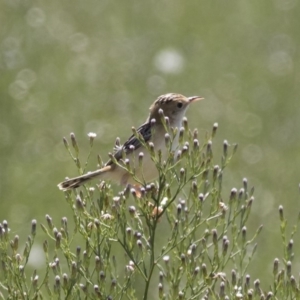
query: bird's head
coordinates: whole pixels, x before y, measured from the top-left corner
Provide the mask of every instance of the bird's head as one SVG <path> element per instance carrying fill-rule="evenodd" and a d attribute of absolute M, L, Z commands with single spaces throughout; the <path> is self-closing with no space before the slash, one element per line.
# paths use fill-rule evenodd
<path fill-rule="evenodd" d="M 204 98 L 198 96 L 186 97 L 180 94 L 172 93 L 159 96 L 156 100 L 150 107 L 150 111 L 149 120 L 154 119 L 158 122 L 160 118 L 159 113 L 160 108 L 162 110 L 165 116 L 169 118 L 171 126 L 180 122 L 184 116 L 186 111 L 191 103 L 204 99 Z"/>

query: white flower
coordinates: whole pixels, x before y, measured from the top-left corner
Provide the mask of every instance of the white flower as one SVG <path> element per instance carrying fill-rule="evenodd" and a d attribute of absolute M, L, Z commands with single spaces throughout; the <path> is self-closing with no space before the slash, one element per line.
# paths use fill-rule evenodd
<path fill-rule="evenodd" d="M 166 256 L 163 257 L 163 259 L 166 263 L 169 262 L 170 258 L 167 254 Z"/>
<path fill-rule="evenodd" d="M 90 138 L 94 138 L 98 135 L 96 133 L 90 132 L 88 134 L 89 139 Z"/>

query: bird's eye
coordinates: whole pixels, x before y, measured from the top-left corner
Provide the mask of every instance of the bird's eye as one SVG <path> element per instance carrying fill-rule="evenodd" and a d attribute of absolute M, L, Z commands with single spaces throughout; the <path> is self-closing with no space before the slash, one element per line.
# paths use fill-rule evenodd
<path fill-rule="evenodd" d="M 177 105 L 178 108 L 182 108 L 183 104 L 182 102 L 178 102 Z"/>

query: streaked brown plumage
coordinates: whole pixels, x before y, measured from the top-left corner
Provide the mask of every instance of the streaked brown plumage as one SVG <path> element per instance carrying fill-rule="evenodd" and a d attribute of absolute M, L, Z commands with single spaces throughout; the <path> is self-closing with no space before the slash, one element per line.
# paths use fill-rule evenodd
<path fill-rule="evenodd" d="M 162 110 L 164 115 L 169 118 L 170 126 L 180 128 L 185 113 L 190 104 L 203 99 L 204 98 L 198 96 L 188 97 L 174 93 L 170 93 L 160 96 L 150 107 L 150 113 L 145 123 L 138 128 L 137 132 L 141 134 L 146 142 L 152 142 L 156 150 L 161 149 L 163 155 L 165 156 L 167 151 L 165 144 L 165 134 L 166 132 L 160 117 L 159 111 Z M 124 185 L 129 184 L 135 184 L 135 182 L 131 175 L 125 170 L 117 165 L 110 159 L 103 168 L 74 178 L 68 179 L 58 184 L 59 189 L 66 190 L 76 188 L 88 181 L 95 178 L 99 178 L 102 180 L 112 180 Z M 152 161 L 149 153 L 145 151 L 144 147 L 134 135 L 131 135 L 124 145 L 120 146 L 114 154 L 114 158 L 118 161 L 122 158 L 122 153 L 125 152 L 127 158 L 131 159 L 134 157 L 135 161 L 133 165 L 138 166 L 138 156 L 140 152 L 144 152 L 143 163 L 143 170 L 136 168 L 135 175 L 138 178 L 142 178 L 147 182 L 153 180 L 157 175 L 157 170 L 155 165 Z M 178 145 L 178 136 L 176 136 L 172 144 L 172 150 L 176 149 Z M 151 120 L 155 119 L 155 123 L 151 126 Z"/>

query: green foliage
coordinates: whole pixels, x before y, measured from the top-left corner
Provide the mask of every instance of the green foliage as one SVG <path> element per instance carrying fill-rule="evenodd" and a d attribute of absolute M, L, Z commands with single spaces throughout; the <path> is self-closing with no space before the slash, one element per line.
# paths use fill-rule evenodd
<path fill-rule="evenodd" d="M 43 271 L 35 271 L 30 275 L 27 271 L 27 264 L 37 231 L 35 219 L 32 223 L 32 227 L 23 251 L 19 248 L 19 236 L 12 237 L 7 221 L 3 221 L 0 227 L 1 280 L 0 288 L 2 299 L 210 299 L 299 299 L 299 285 L 292 273 L 293 247 L 293 237 L 297 229 L 297 224 L 293 230 L 290 238 L 287 243 L 287 221 L 284 217 L 283 208 L 279 207 L 280 227 L 284 252 L 283 257 L 284 269 L 279 269 L 279 259 L 274 259 L 273 282 L 268 288 L 265 283 L 266 293 L 261 287 L 259 278 L 252 283 L 248 268 L 257 249 L 256 237 L 261 233 L 262 225 L 254 233 L 248 232 L 247 225 L 254 199 L 253 188 L 248 189 L 248 180 L 244 178 L 240 189 L 233 188 L 229 194 L 223 192 L 222 187 L 224 172 L 238 146 L 230 147 L 226 140 L 223 144 L 223 152 L 220 166 L 215 164 L 213 157 L 212 142 L 217 130 L 218 125 L 214 124 L 212 132 L 200 143 L 198 139 L 198 131 L 189 129 L 188 123 L 185 119 L 179 133 L 180 149 L 175 153 L 171 152 L 167 160 L 163 160 L 160 151 L 156 152 L 151 144 L 147 144 L 139 137 L 151 155 L 159 172 L 158 182 L 144 184 L 139 189 L 128 186 L 116 195 L 108 182 L 100 182 L 96 188 L 87 185 L 80 190 L 65 192 L 65 199 L 73 215 L 73 223 L 63 216 L 60 225 L 55 224 L 50 216 L 46 214 L 46 223 L 41 225 L 44 241 L 45 266 Z M 84 172 L 85 166 L 80 165 L 79 148 L 75 135 L 71 133 L 71 147 L 66 138 L 64 144 L 80 173 Z M 165 137 L 166 146 L 170 149 L 176 132 L 166 124 L 167 133 Z M 135 177 L 135 166 L 125 159 L 117 163 Z M 92 150 L 95 135 L 90 134 L 90 146 Z M 138 159 L 139 167 L 143 166 L 143 155 Z M 137 182 L 143 183 L 142 178 L 136 178 Z M 103 165 L 100 156 L 99 165 Z"/>

